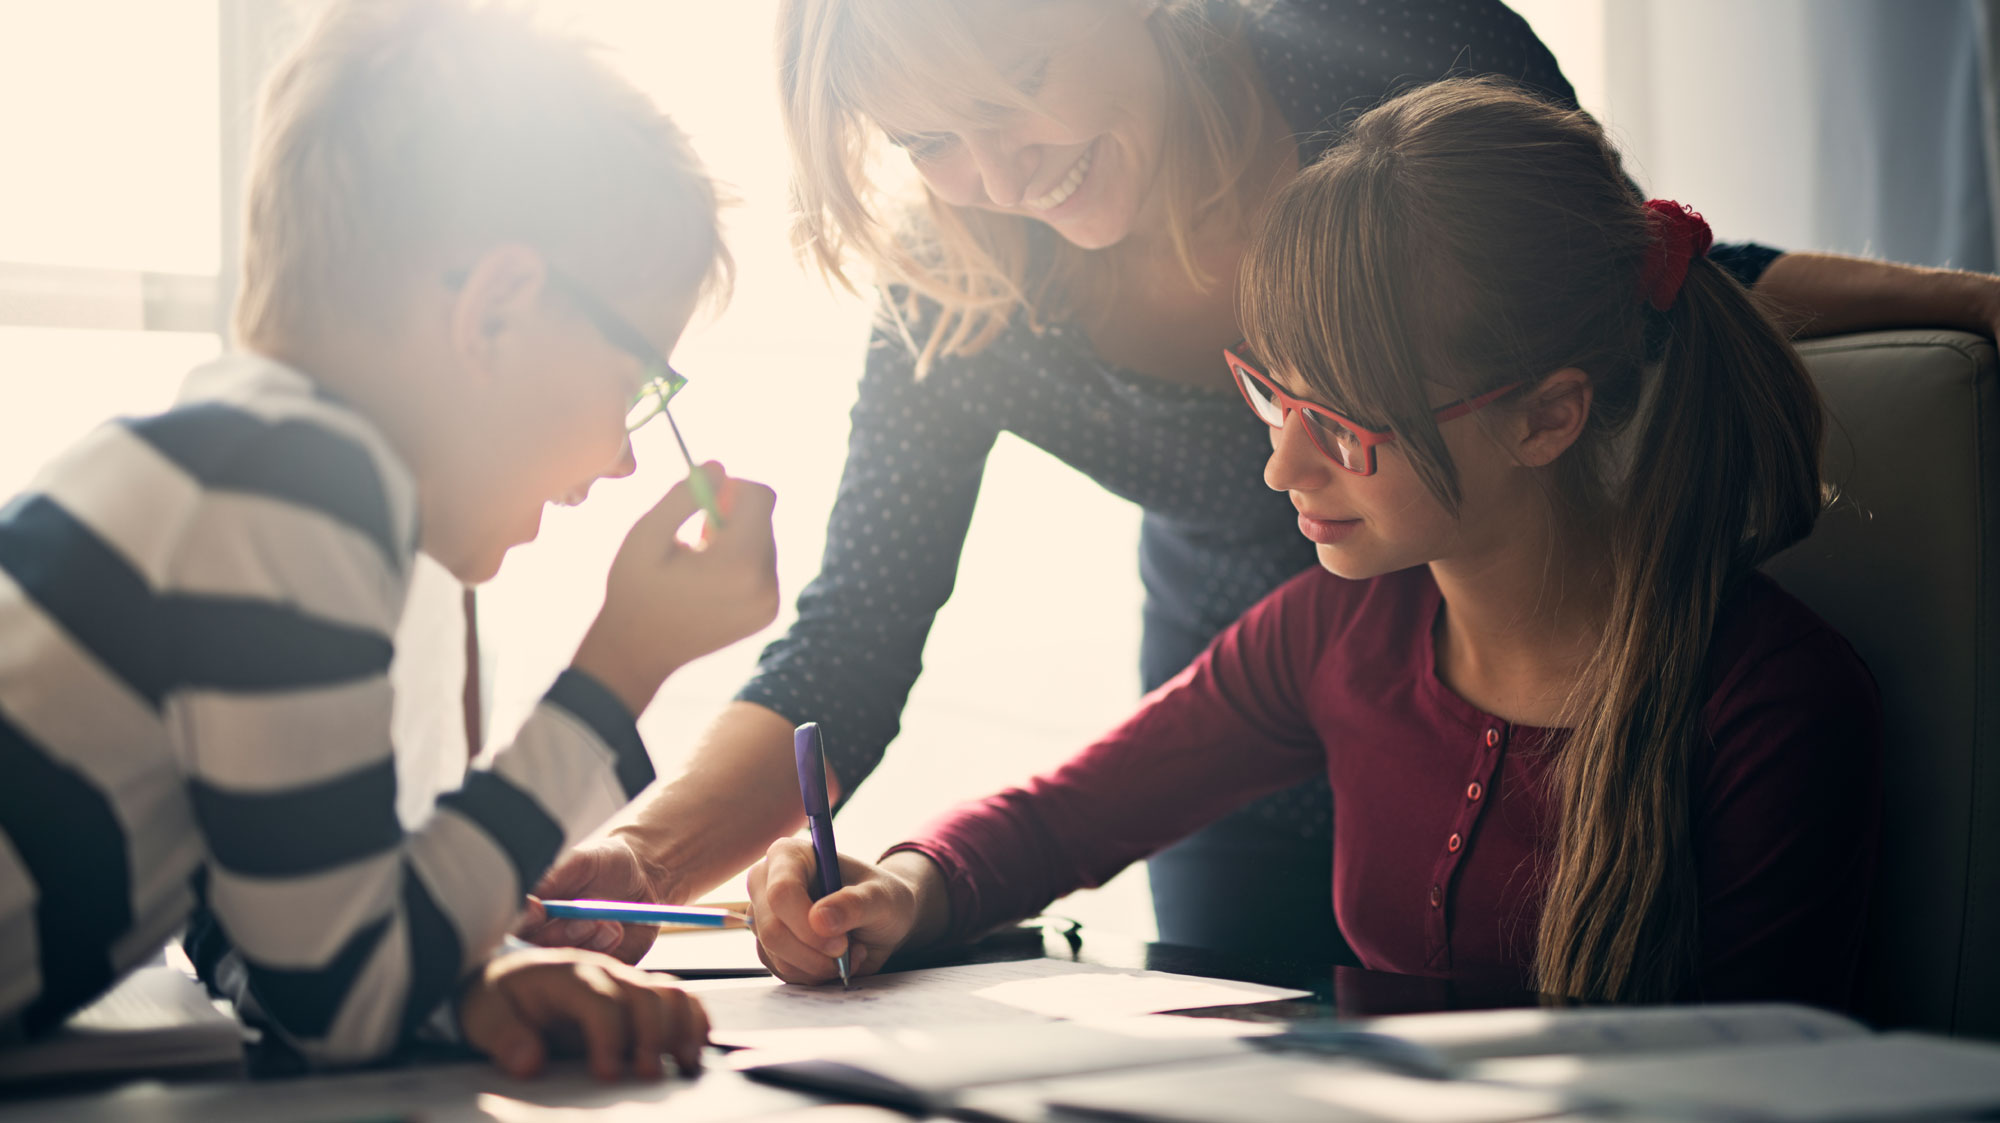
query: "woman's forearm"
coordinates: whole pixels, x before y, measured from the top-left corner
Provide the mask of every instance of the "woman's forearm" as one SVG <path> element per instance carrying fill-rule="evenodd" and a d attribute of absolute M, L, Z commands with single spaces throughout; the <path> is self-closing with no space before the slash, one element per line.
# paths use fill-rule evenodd
<path fill-rule="evenodd" d="M 698 744 L 693 758 L 681 776 L 660 785 L 637 807 L 634 818 L 616 829 L 640 860 L 664 901 L 680 903 L 695 899 L 758 861 L 773 840 L 796 832 L 805 821 L 792 746 L 793 726 L 785 717 L 752 702 L 731 702 Z M 839 799 L 838 780 L 828 775 L 829 797 Z"/>
<path fill-rule="evenodd" d="M 1991 336 L 2000 322 L 2000 277 L 1979 273 L 1919 267 L 1830 254 L 1788 253 L 1773 261 L 1755 287 L 1755 296 L 1779 324 L 1796 336 L 1807 337 L 1900 327 L 1948 327 Z"/>

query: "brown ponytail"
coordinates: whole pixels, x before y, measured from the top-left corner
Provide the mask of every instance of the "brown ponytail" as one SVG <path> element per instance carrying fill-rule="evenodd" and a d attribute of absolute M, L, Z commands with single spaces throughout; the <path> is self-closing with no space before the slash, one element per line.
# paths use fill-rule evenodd
<path fill-rule="evenodd" d="M 1595 121 L 1491 80 L 1459 80 L 1413 90 L 1360 118 L 1348 139 L 1279 194 L 1243 269 L 1243 315 L 1251 347 L 1276 369 L 1294 372 L 1327 402 L 1394 427 L 1403 453 L 1442 504 L 1457 510 L 1458 477 L 1428 410 L 1427 380 L 1468 395 L 1575 366 L 1592 377 L 1593 403 L 1585 434 L 1554 464 L 1552 500 L 1568 525 L 1607 528 L 1613 600 L 1600 643 L 1565 707 L 1568 734 L 1552 773 L 1560 810 L 1531 983 L 1548 993 L 1599 999 L 1658 1000 L 1677 994 L 1691 977 L 1700 939 L 1690 821 L 1689 768 L 1701 746 L 1708 652 L 1718 612 L 1735 585 L 1761 561 L 1809 532 L 1819 509 L 1820 402 L 1795 353 L 1732 279 L 1705 258 L 1695 260 L 1669 312 L 1647 309 L 1637 281 L 1654 226 Z"/>

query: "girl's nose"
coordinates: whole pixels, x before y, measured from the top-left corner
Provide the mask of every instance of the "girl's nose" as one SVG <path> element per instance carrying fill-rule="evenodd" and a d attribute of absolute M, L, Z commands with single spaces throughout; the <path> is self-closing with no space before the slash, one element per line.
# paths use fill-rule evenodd
<path fill-rule="evenodd" d="M 1273 451 L 1265 466 L 1264 477 L 1267 487 L 1277 491 L 1310 490 L 1323 486 L 1328 480 L 1333 468 L 1305 431 L 1305 423 L 1297 410 L 1288 412 L 1282 428 L 1270 430 Z"/>

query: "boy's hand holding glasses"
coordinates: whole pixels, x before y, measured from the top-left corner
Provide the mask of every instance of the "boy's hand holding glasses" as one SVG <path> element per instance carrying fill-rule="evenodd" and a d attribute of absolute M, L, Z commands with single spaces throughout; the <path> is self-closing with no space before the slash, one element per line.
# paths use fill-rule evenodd
<path fill-rule="evenodd" d="M 763 485 L 728 478 L 717 464 L 709 463 L 678 484 L 630 529 L 611 567 L 605 603 L 578 650 L 574 665 L 606 686 L 637 715 L 644 710 L 667 676 L 686 663 L 757 632 L 775 618 L 779 605 L 771 517 L 775 494 Z M 698 510 L 696 477 L 716 496 L 729 521 L 719 529 L 711 517 L 696 545 L 680 539 L 679 530 Z"/>
<path fill-rule="evenodd" d="M 761 485 L 727 478 L 718 463 L 695 466 L 669 410 L 669 401 L 687 382 L 636 328 L 582 285 L 552 268 L 545 276 L 612 346 L 637 360 L 645 373 L 624 419 L 628 437 L 657 417 L 665 416 L 690 473 L 633 526 L 612 565 L 605 604 L 580 647 L 573 665 L 603 683 L 636 715 L 643 711 L 666 677 L 685 663 L 755 633 L 775 619 L 779 603 L 771 522 L 775 493 Z M 705 511 L 705 525 L 695 546 L 681 541 L 678 531 L 699 510 Z"/>

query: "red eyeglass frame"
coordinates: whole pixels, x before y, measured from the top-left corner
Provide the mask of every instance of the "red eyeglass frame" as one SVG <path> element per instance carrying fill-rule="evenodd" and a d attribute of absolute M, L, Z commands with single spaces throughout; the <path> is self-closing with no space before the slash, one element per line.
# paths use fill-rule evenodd
<path fill-rule="evenodd" d="M 1294 410 L 1306 411 L 1326 418 L 1354 434 L 1361 447 L 1363 468 L 1349 468 L 1342 457 L 1324 446 L 1311 425 L 1304 425 L 1306 434 L 1317 450 L 1333 465 L 1352 474 L 1366 477 L 1377 471 L 1376 447 L 1396 440 L 1394 432 L 1370 429 L 1322 405 L 1293 397 L 1232 349 L 1224 348 L 1224 357 L 1233 373 L 1245 374 L 1254 379 L 1269 392 L 1282 411 L 1278 424 L 1271 424 L 1251 399 L 1239 376 L 1232 379 L 1254 415 L 1275 430 L 1280 430 Z M 1478 411 L 1527 384 L 1523 381 L 1436 407 L 1433 411 L 1434 421 L 1440 425 Z"/>

